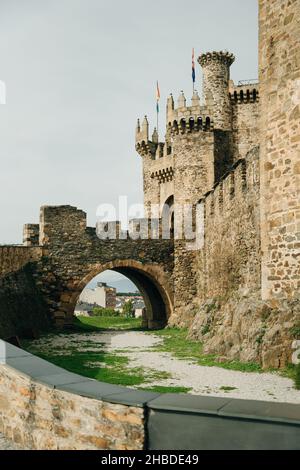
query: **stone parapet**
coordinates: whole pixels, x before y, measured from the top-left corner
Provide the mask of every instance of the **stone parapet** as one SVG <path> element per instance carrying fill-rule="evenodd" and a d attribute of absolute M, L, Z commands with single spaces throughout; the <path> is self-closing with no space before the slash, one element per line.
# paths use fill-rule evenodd
<path fill-rule="evenodd" d="M 17 271 L 24 267 L 26 264 L 38 261 L 41 257 L 43 253 L 42 251 L 42 247 L 35 247 L 7 245 L 8 246 L 0 246 L 0 276 Z"/>

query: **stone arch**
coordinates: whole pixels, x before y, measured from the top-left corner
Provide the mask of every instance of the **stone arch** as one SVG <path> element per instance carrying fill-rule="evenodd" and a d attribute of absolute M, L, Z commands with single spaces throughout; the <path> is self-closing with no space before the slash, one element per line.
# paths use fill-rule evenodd
<path fill-rule="evenodd" d="M 135 284 L 142 294 L 146 305 L 146 316 L 143 322 L 143 326 L 150 329 L 156 329 L 165 327 L 169 318 L 173 312 L 173 294 L 170 282 L 169 277 L 159 264 L 146 264 L 133 260 L 123 260 L 119 259 L 110 262 L 95 264 L 89 267 L 88 271 L 83 277 L 73 284 L 71 292 L 64 292 L 61 297 L 65 299 L 64 304 L 64 310 L 66 313 L 66 323 L 71 325 L 76 304 L 82 291 L 91 280 L 97 275 L 107 270 L 111 270 L 119 272 L 129 278 Z"/>

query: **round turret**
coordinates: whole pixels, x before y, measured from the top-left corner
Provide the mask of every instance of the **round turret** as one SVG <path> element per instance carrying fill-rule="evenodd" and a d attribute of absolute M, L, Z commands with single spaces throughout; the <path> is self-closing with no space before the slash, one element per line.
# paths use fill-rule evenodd
<path fill-rule="evenodd" d="M 197 59 L 203 70 L 203 97 L 205 105 L 209 108 L 209 112 L 212 114 L 215 129 L 228 130 L 232 130 L 232 111 L 229 93 L 230 67 L 235 59 L 234 55 L 228 52 L 219 51 L 203 54 Z"/>

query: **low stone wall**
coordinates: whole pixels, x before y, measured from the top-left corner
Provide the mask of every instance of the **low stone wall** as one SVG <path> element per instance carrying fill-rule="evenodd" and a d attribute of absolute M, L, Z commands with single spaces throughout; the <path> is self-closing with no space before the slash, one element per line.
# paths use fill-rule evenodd
<path fill-rule="evenodd" d="M 23 448 L 46 450 L 94 450 L 191 449 L 207 450 L 218 449 L 250 450 L 261 449 L 300 449 L 300 410 L 298 405 L 200 396 L 164 394 L 132 390 L 114 385 L 99 382 L 64 370 L 5 342 L 0 339 L 0 432 Z"/>
<path fill-rule="evenodd" d="M 103 384 L 65 371 L 10 345 L 3 354 L 5 342 L 0 342 L 0 354 L 2 345 L 2 355 L 13 356 L 6 359 L 0 357 L 0 408 L 0 430 L 4 435 L 23 447 L 34 449 L 47 449 L 54 450 L 59 449 L 80 450 L 115 449 L 120 450 L 143 449 L 144 443 L 144 411 L 142 406 L 129 406 L 107 402 L 102 399 L 102 395 L 110 395 L 123 389 L 112 385 Z M 75 389 L 74 382 L 85 397 L 62 389 L 66 388 Z M 40 375 L 36 380 L 32 375 Z M 42 381 L 49 382 L 43 385 Z"/>

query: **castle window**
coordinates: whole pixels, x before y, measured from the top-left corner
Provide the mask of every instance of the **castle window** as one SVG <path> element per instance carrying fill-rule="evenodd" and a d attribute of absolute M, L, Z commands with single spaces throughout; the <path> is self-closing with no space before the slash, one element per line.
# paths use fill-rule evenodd
<path fill-rule="evenodd" d="M 195 124 L 194 119 L 192 118 L 190 118 L 189 122 L 189 126 L 191 132 L 194 128 L 195 126 Z"/>
<path fill-rule="evenodd" d="M 178 122 L 175 120 L 173 123 L 173 129 L 176 134 L 178 133 Z"/>
<path fill-rule="evenodd" d="M 184 133 L 186 129 L 186 121 L 183 119 L 181 119 L 180 124 L 180 128 L 182 133 Z"/>

